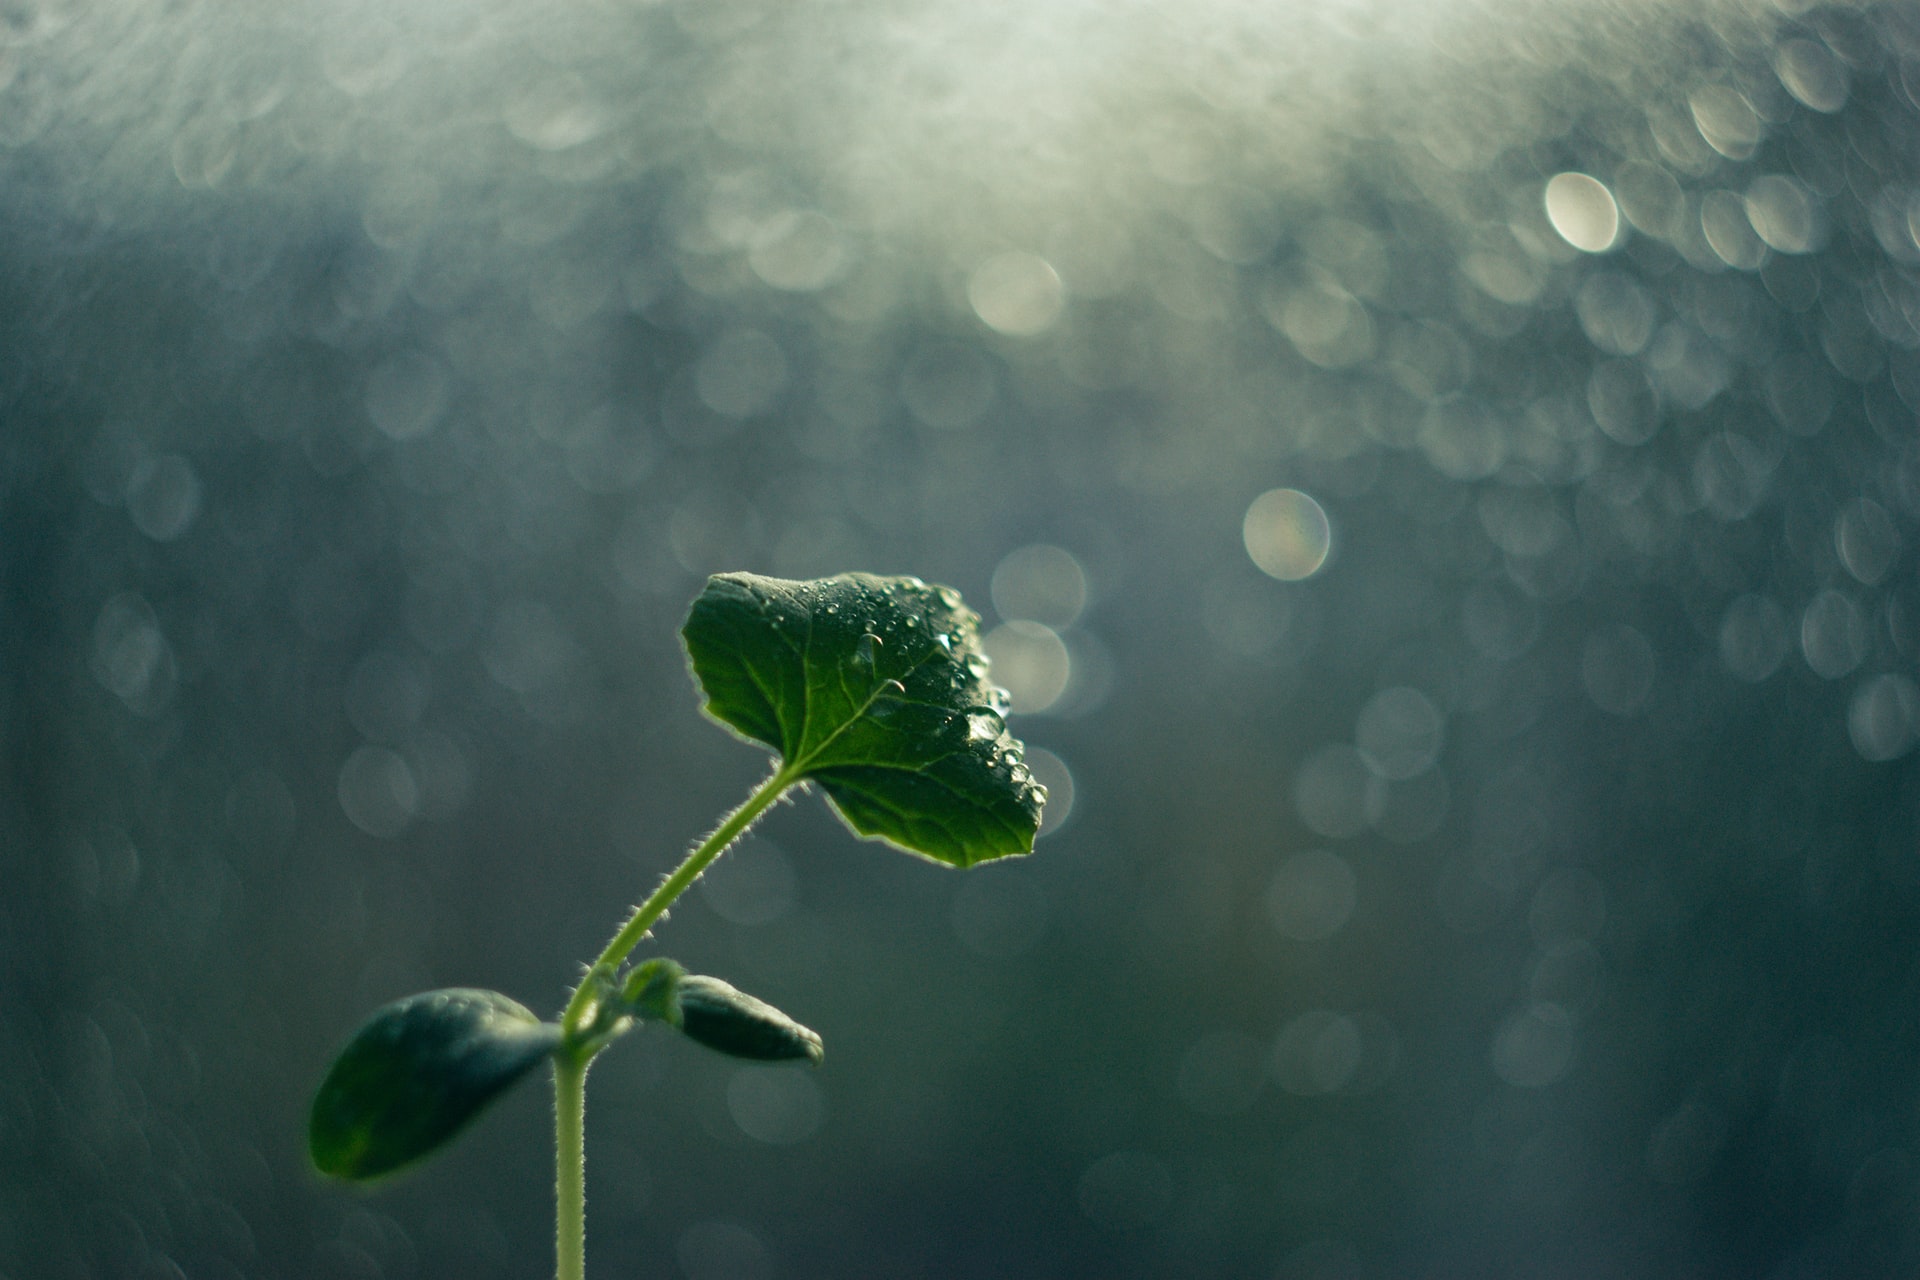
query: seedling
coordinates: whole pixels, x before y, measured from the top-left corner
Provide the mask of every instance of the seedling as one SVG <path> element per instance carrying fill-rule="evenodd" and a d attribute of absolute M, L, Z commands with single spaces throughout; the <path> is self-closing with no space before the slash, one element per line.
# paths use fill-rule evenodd
<path fill-rule="evenodd" d="M 1006 693 L 990 684 L 976 616 L 953 590 L 905 578 L 850 574 L 807 582 L 730 573 L 713 577 L 693 604 L 681 632 L 708 716 L 776 754 L 773 771 L 633 912 L 589 968 L 556 1021 L 546 1022 L 503 994 L 454 988 L 411 996 L 377 1010 L 336 1059 L 314 1098 L 309 1129 L 310 1156 L 320 1172 L 347 1181 L 377 1179 L 433 1153 L 541 1062 L 551 1060 L 556 1090 L 557 1280 L 582 1280 L 584 1273 L 584 1082 L 592 1058 L 643 1023 L 660 1023 L 725 1054 L 763 1061 L 821 1062 L 821 1038 L 777 1009 L 715 978 L 690 974 L 664 956 L 629 965 L 629 957 L 671 905 L 772 804 L 791 789 L 817 783 L 852 831 L 955 868 L 1031 850 L 1046 792 L 1025 768 L 1022 745 L 1005 731 Z"/>

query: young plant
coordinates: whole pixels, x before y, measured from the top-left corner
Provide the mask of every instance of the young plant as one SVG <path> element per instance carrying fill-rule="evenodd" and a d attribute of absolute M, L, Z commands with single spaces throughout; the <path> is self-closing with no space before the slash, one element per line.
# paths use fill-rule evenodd
<path fill-rule="evenodd" d="M 821 1038 L 773 1007 L 714 978 L 686 973 L 675 961 L 657 957 L 629 967 L 628 958 L 669 906 L 788 789 L 816 783 L 852 831 L 956 868 L 1031 850 L 1046 792 L 1024 766 L 1022 746 L 1005 729 L 1006 694 L 990 684 L 976 616 L 953 590 L 909 579 L 853 574 L 806 582 L 730 573 L 713 577 L 693 605 L 681 632 L 708 716 L 777 754 L 773 771 L 631 914 L 587 971 L 556 1021 L 546 1022 L 503 994 L 454 988 L 411 996 L 376 1011 L 335 1060 L 313 1099 L 309 1131 L 310 1158 L 322 1173 L 351 1182 L 378 1178 L 432 1153 L 541 1062 L 551 1060 L 555 1085 L 558 1279 L 582 1280 L 584 1272 L 584 1081 L 593 1058 L 643 1022 L 661 1023 L 723 1053 L 756 1060 L 821 1062 Z"/>

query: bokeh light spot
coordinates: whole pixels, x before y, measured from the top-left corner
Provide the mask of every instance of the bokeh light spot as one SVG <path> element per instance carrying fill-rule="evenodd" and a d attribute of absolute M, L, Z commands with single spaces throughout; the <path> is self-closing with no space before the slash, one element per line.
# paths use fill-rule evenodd
<path fill-rule="evenodd" d="M 985 260 L 970 273 L 967 289 L 968 299 L 979 318 L 992 329 L 1009 336 L 1030 337 L 1050 329 L 1060 315 L 1066 298 L 1059 274 L 1047 261 L 1029 253 L 1004 253 Z"/>
<path fill-rule="evenodd" d="M 740 1131 L 752 1140 L 772 1145 L 790 1145 L 814 1136 L 826 1119 L 821 1089 L 807 1073 L 777 1067 L 746 1067 L 736 1070 L 728 1082 L 726 1093 L 728 1110 Z"/>
<path fill-rule="evenodd" d="M 849 256 L 846 238 L 837 224 L 822 214 L 809 210 L 786 210 L 769 219 L 754 236 L 748 262 L 756 275 L 770 287 L 789 292 L 813 292 L 821 289 L 840 276 Z"/>
<path fill-rule="evenodd" d="M 1443 720 L 1433 702 L 1417 689 L 1400 685 L 1375 694 L 1362 709 L 1356 727 L 1356 744 L 1369 766 L 1382 777 L 1392 781 L 1407 781 L 1431 769 L 1437 758 L 1443 741 Z"/>
<path fill-rule="evenodd" d="M 1054 752 L 1029 745 L 1026 762 L 1036 782 L 1047 789 L 1047 797 L 1036 838 L 1049 836 L 1062 828 L 1073 815 L 1075 800 L 1075 784 L 1073 775 L 1067 763 Z"/>
<path fill-rule="evenodd" d="M 1331 528 L 1326 512 L 1316 500 L 1299 490 L 1283 488 L 1262 493 L 1249 505 L 1243 521 L 1243 542 L 1255 565 L 1270 577 L 1283 581 L 1298 581 L 1314 576 L 1325 564 L 1331 548 Z"/>
<path fill-rule="evenodd" d="M 784 851 L 766 838 L 757 836 L 742 842 L 704 874 L 697 884 L 706 903 L 721 918 L 733 924 L 752 927 L 769 924 L 787 915 L 794 905 L 798 880 L 791 860 Z"/>
<path fill-rule="evenodd" d="M 990 592 L 996 610 L 1004 620 L 1026 619 L 1060 629 L 1076 622 L 1087 601 L 1087 581 L 1079 561 L 1069 552 L 1056 546 L 1037 544 L 1017 549 L 1002 559 L 992 575 Z"/>
<path fill-rule="evenodd" d="M 1067 689 L 1072 670 L 1069 650 L 1056 632 L 1043 624 L 1017 619 L 994 629 L 981 642 L 991 663 L 993 680 L 1008 690 L 1013 714 L 1033 714 L 1049 710 Z"/>
<path fill-rule="evenodd" d="M 1619 230 L 1619 209 L 1609 189 L 1596 178 L 1580 172 L 1563 172 L 1550 179 L 1545 188 L 1544 199 L 1547 216 L 1555 231 L 1572 247 L 1588 253 L 1601 253 L 1614 246 Z"/>
<path fill-rule="evenodd" d="M 1849 732 L 1857 751 L 1866 760 L 1880 762 L 1895 760 L 1910 751 L 1920 733 L 1920 685 L 1903 674 L 1883 674 L 1866 681 L 1855 694 L 1851 702 L 1848 719 Z"/>
<path fill-rule="evenodd" d="M 1490 1055 L 1494 1071 L 1505 1082 L 1516 1087 L 1532 1089 L 1543 1088 L 1561 1078 L 1573 1063 L 1576 1049 L 1572 1017 L 1560 1006 L 1548 1001 L 1536 1001 L 1519 1010 L 1503 1022 L 1493 1038 Z"/>

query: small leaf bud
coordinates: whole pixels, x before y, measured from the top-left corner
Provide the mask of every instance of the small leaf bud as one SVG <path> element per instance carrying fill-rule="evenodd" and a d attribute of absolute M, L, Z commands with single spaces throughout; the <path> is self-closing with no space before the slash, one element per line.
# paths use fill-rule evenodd
<path fill-rule="evenodd" d="M 807 1060 L 817 1065 L 824 1058 L 821 1037 L 774 1007 L 718 979 L 702 975 L 687 975 L 679 981 L 680 1030 L 696 1041 L 731 1056 L 764 1061 Z"/>

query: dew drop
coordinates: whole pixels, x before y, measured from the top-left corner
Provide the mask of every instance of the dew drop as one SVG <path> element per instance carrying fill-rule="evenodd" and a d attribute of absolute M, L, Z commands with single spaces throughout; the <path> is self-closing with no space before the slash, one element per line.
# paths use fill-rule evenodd
<path fill-rule="evenodd" d="M 1008 748 L 1004 753 L 1004 758 L 1008 764 L 1024 764 L 1024 750 L 1017 744 Z"/>
<path fill-rule="evenodd" d="M 952 635 L 941 633 L 935 635 L 935 640 L 942 650 L 950 654 L 952 654 L 954 642 Z"/>
<path fill-rule="evenodd" d="M 1038 803 L 1045 805 L 1050 797 L 1047 787 L 1041 784 L 1035 783 L 1030 787 L 1030 793 Z"/>
<path fill-rule="evenodd" d="M 1030 783 L 1032 779 L 1030 771 L 1023 764 L 1015 764 L 1011 767 L 1009 776 L 1016 785 L 1024 786 Z"/>
<path fill-rule="evenodd" d="M 962 604 L 962 598 L 956 590 L 950 587 L 940 587 L 937 591 L 937 596 L 941 604 L 948 609 L 959 609 Z"/>
<path fill-rule="evenodd" d="M 967 716 L 969 736 L 970 740 L 983 742 L 996 740 L 1005 730 L 1005 725 L 997 708 L 988 706 L 969 709 Z"/>
<path fill-rule="evenodd" d="M 1008 709 L 1011 703 L 1011 696 L 1006 689 L 996 686 L 990 689 L 988 695 L 988 706 L 998 715 L 1003 715 Z"/>

